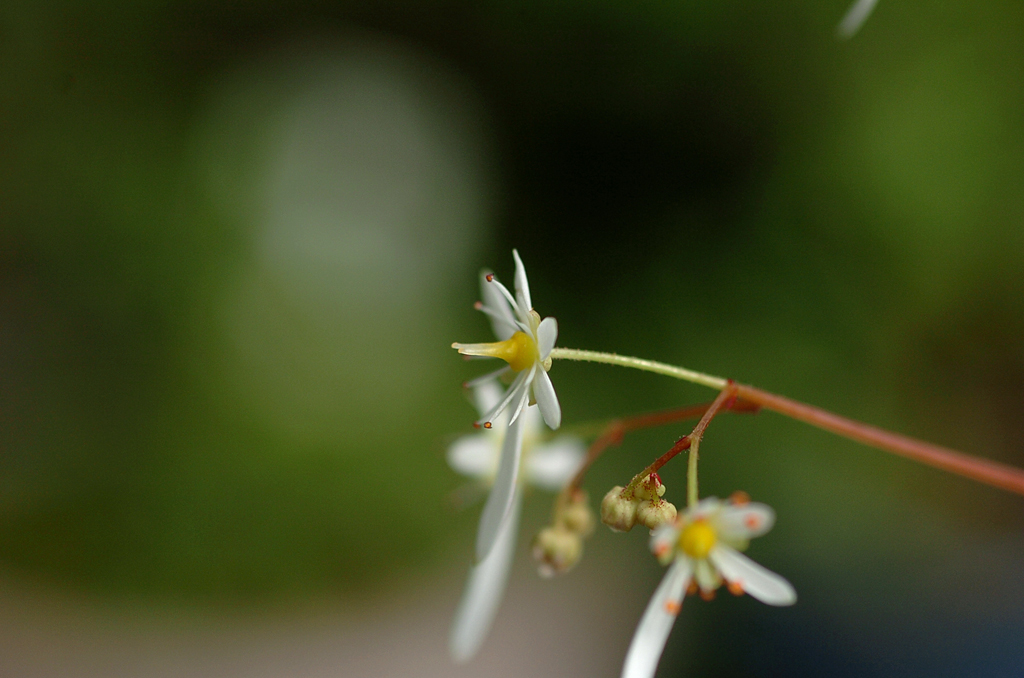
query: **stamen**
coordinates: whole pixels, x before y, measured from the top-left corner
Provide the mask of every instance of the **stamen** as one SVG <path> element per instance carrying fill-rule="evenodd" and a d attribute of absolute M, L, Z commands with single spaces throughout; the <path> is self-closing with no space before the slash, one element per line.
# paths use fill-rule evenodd
<path fill-rule="evenodd" d="M 492 274 L 487 274 L 485 277 L 487 282 L 493 282 L 494 280 L 494 275 Z"/>
<path fill-rule="evenodd" d="M 491 422 L 506 408 L 521 386 L 525 378 L 529 373 L 525 371 L 519 374 L 507 391 L 503 399 L 485 416 L 478 420 L 480 422 Z"/>
<path fill-rule="evenodd" d="M 667 613 L 673 615 L 673 616 L 678 615 L 681 610 L 681 604 L 673 600 L 669 600 L 664 603 L 664 608 Z"/>
<path fill-rule="evenodd" d="M 731 581 L 727 583 L 727 588 L 729 592 L 735 596 L 742 596 L 745 592 L 742 583 L 739 581 Z"/>
<path fill-rule="evenodd" d="M 475 309 L 480 311 L 492 318 L 503 323 L 514 331 L 521 331 L 521 325 L 498 312 L 484 305 L 480 302 L 477 302 L 474 306 Z"/>
<path fill-rule="evenodd" d="M 755 514 L 751 514 L 746 517 L 744 521 L 745 525 L 751 530 L 755 530 L 759 528 L 761 524 L 760 518 Z"/>
<path fill-rule="evenodd" d="M 736 491 L 730 495 L 730 500 L 733 505 L 740 506 L 745 505 L 750 503 L 750 498 L 749 494 L 743 491 Z"/>
<path fill-rule="evenodd" d="M 491 429 L 492 427 L 492 422 L 488 421 L 484 423 L 483 426 L 486 429 Z"/>
<path fill-rule="evenodd" d="M 698 584 L 695 580 L 691 580 L 687 587 L 687 595 L 694 595 L 698 592 L 699 588 Z"/>
<path fill-rule="evenodd" d="M 706 590 L 700 589 L 700 597 L 706 601 L 710 601 L 714 600 L 716 594 L 715 590 Z"/>
<path fill-rule="evenodd" d="M 517 301 L 505 286 L 492 276 L 490 276 L 487 281 L 494 284 L 505 297 L 508 301 L 512 308 L 516 310 L 517 315 L 522 315 L 519 311 L 519 305 Z"/>
<path fill-rule="evenodd" d="M 515 410 L 509 421 L 509 425 L 515 422 L 518 417 L 529 400 L 530 390 L 530 385 L 533 379 L 536 369 L 535 365 L 530 371 L 529 375 L 526 379 L 522 388 L 523 393 L 522 394 Z"/>

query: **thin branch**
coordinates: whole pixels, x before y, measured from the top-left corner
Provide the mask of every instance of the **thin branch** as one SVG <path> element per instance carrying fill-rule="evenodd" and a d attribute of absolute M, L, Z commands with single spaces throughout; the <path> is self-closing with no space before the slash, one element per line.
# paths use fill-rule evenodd
<path fill-rule="evenodd" d="M 999 488 L 1024 495 L 1024 470 L 1002 463 L 969 455 L 947 448 L 894 433 L 834 414 L 825 410 L 745 385 L 737 385 L 737 394 L 741 397 L 768 409 L 819 428 L 892 453 Z"/>

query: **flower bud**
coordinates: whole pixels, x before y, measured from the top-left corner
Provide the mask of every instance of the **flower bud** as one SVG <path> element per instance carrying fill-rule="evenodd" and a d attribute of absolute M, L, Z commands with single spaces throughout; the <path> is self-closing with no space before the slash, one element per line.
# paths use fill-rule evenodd
<path fill-rule="evenodd" d="M 675 520 L 677 513 L 676 507 L 671 503 L 665 500 L 659 499 L 654 501 L 646 500 L 642 501 L 637 508 L 636 515 L 636 522 L 642 524 L 651 530 L 653 530 L 663 525 Z"/>
<path fill-rule="evenodd" d="M 579 491 L 574 493 L 569 502 L 563 509 L 560 515 L 561 521 L 567 528 L 583 537 L 589 536 L 593 532 L 595 521 L 593 514 L 588 504 L 588 498 L 586 492 Z"/>
<path fill-rule="evenodd" d="M 615 531 L 625 532 L 630 530 L 636 524 L 636 515 L 637 503 L 635 499 L 628 499 L 621 496 L 623 487 L 615 486 L 603 498 L 601 506 L 601 521 Z"/>
<path fill-rule="evenodd" d="M 568 529 L 562 525 L 546 527 L 535 537 L 532 548 L 532 555 L 537 563 L 540 576 L 549 577 L 566 572 L 578 562 L 582 554 L 583 542 L 582 538 L 579 534 Z"/>
<path fill-rule="evenodd" d="M 653 500 L 664 495 L 666 489 L 657 473 L 652 473 L 637 485 L 634 491 L 636 497 L 642 500 Z"/>

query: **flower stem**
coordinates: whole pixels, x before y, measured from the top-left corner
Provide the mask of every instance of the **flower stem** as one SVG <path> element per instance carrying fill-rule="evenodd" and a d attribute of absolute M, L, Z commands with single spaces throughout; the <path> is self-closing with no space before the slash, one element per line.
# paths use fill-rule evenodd
<path fill-rule="evenodd" d="M 711 407 L 712 402 L 613 420 L 607 423 L 588 449 L 587 454 L 577 473 L 566 487 L 566 491 L 570 492 L 580 487 L 588 470 L 607 448 L 621 443 L 626 433 L 647 428 L 654 427 L 701 417 Z M 735 412 L 757 413 L 760 407 L 738 399 L 729 409 Z"/>
<path fill-rule="evenodd" d="M 736 386 L 727 381 L 725 387 L 707 409 L 701 419 L 690 434 L 682 438 L 667 452 L 634 477 L 621 493 L 624 496 L 629 496 L 640 483 L 649 475 L 656 472 L 671 459 L 684 450 L 689 449 L 693 446 L 698 446 L 709 423 L 723 406 L 728 409 L 731 405 L 736 393 Z M 690 495 L 695 497 L 697 488 L 696 461 L 696 455 L 691 451 L 691 459 L 688 465 L 693 474 L 688 473 L 688 504 Z M 692 503 L 697 503 L 695 498 Z"/>
<path fill-rule="evenodd" d="M 688 508 L 693 508 L 698 503 L 699 499 L 697 469 L 697 464 L 699 457 L 699 439 L 692 441 L 689 452 L 687 475 L 687 504 Z"/>
<path fill-rule="evenodd" d="M 1024 470 L 1002 463 L 969 455 L 937 445 L 921 441 L 836 415 L 825 410 L 748 386 L 737 384 L 737 395 L 771 410 L 822 429 L 930 466 L 966 477 L 1005 490 L 1024 495 Z"/>
<path fill-rule="evenodd" d="M 726 379 L 659 362 L 615 354 L 575 349 L 559 348 L 553 348 L 548 357 L 555 359 L 595 362 L 632 368 L 673 377 L 719 390 L 725 388 L 728 383 Z"/>
<path fill-rule="evenodd" d="M 727 386 L 717 396 L 689 436 L 692 441 L 689 452 L 687 480 L 687 503 L 690 508 L 694 507 L 699 501 L 697 466 L 699 458 L 699 446 L 705 431 L 713 418 L 723 406 L 727 409 L 731 407 L 736 397 L 736 386 L 730 381 Z"/>
<path fill-rule="evenodd" d="M 1005 490 L 1024 495 L 1024 470 L 1005 464 L 965 454 L 951 449 L 917 440 L 836 415 L 825 410 L 742 384 L 734 384 L 736 396 L 761 407 L 876 448 L 886 451 Z M 657 373 L 721 390 L 730 384 L 728 380 L 664 363 L 613 354 L 573 349 L 555 348 L 550 353 L 551 358 L 594 362 L 622 366 Z M 689 447 L 688 437 L 681 440 L 666 454 L 672 456 Z"/>

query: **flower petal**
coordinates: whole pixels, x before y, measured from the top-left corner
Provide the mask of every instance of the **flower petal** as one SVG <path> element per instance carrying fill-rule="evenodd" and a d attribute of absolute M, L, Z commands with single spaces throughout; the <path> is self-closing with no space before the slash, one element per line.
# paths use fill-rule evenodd
<path fill-rule="evenodd" d="M 540 360 L 543 361 L 547 359 L 556 342 L 558 331 L 556 318 L 551 317 L 546 317 L 541 322 L 537 330 L 537 344 Z"/>
<path fill-rule="evenodd" d="M 516 421 L 523 409 L 527 404 L 529 400 L 530 390 L 530 386 L 534 378 L 535 373 L 539 368 L 535 363 L 530 369 L 528 375 L 520 387 L 521 393 L 519 400 L 509 420 L 510 424 Z"/>
<path fill-rule="evenodd" d="M 527 406 L 520 415 L 520 419 L 524 420 L 524 445 L 526 450 L 535 450 L 545 432 L 542 416 L 538 407 Z"/>
<path fill-rule="evenodd" d="M 476 421 L 479 425 L 488 422 L 495 424 L 497 418 L 508 406 L 514 398 L 522 396 L 522 390 L 526 385 L 526 381 L 532 372 L 525 370 L 518 374 L 516 378 L 507 390 L 503 399 L 486 414 Z"/>
<path fill-rule="evenodd" d="M 474 390 L 478 387 L 486 383 L 492 383 L 497 390 L 497 396 L 491 404 L 491 407 L 500 400 L 501 396 L 500 388 L 495 380 L 512 369 L 506 364 L 503 368 L 487 373 L 464 382 L 463 386 Z M 484 410 L 480 410 L 480 401 L 474 397 L 475 403 L 480 414 L 484 414 L 490 407 Z"/>
<path fill-rule="evenodd" d="M 494 333 L 499 340 L 504 341 L 520 330 L 508 301 L 497 287 L 487 280 L 487 275 L 493 275 L 489 270 L 481 271 L 481 281 L 482 311 L 488 315 Z"/>
<path fill-rule="evenodd" d="M 672 560 L 675 556 L 676 546 L 679 535 L 679 531 L 674 522 L 670 522 L 660 526 L 651 532 L 651 536 L 649 542 L 649 547 L 651 551 L 658 559 L 660 563 L 666 564 Z"/>
<path fill-rule="evenodd" d="M 516 490 L 508 519 L 500 529 L 494 545 L 487 557 L 472 568 L 449 637 L 449 649 L 452 659 L 459 664 L 469 661 L 476 653 L 491 628 L 506 587 L 510 566 L 513 559 L 521 509 L 522 492 Z"/>
<path fill-rule="evenodd" d="M 693 567 L 694 571 L 694 578 L 700 588 L 704 592 L 711 592 L 718 588 L 722 583 L 721 578 L 717 570 L 705 559 L 695 560 Z"/>
<path fill-rule="evenodd" d="M 534 446 L 525 463 L 525 472 L 530 482 L 543 488 L 555 491 L 560 489 L 570 480 L 580 467 L 587 449 L 581 440 L 570 436 L 562 436 L 547 444 Z"/>
<path fill-rule="evenodd" d="M 701 518 L 705 518 L 717 512 L 722 506 L 724 502 L 720 499 L 712 496 L 702 499 L 691 509 L 687 509 L 686 513 L 691 521 Z"/>
<path fill-rule="evenodd" d="M 719 543 L 709 553 L 708 558 L 727 581 L 739 584 L 751 596 L 769 605 L 782 606 L 793 605 L 796 601 L 796 593 L 791 584 L 782 577 L 768 570 L 731 548 Z"/>
<path fill-rule="evenodd" d="M 517 299 L 522 307 L 524 314 L 533 308 L 528 282 L 524 266 L 518 252 L 514 248 L 513 255 L 515 262 L 515 270 L 514 283 Z"/>
<path fill-rule="evenodd" d="M 678 539 L 679 535 L 679 530 L 674 523 L 670 522 L 662 525 L 657 528 L 650 533 L 649 547 L 652 552 L 656 553 L 668 546 L 674 547 L 675 543 Z"/>
<path fill-rule="evenodd" d="M 838 25 L 837 32 L 840 37 L 847 38 L 851 38 L 860 29 L 872 12 L 878 0 L 857 0 Z"/>
<path fill-rule="evenodd" d="M 494 378 L 505 370 L 503 369 L 487 375 L 485 375 L 466 383 L 472 387 L 472 398 L 479 414 L 484 415 L 494 407 L 501 399 L 503 394 L 501 388 Z"/>
<path fill-rule="evenodd" d="M 533 394 L 545 422 L 552 430 L 556 430 L 560 427 L 561 413 L 557 396 L 547 372 L 538 367 L 533 383 Z"/>
<path fill-rule="evenodd" d="M 683 596 L 691 574 L 690 562 L 685 558 L 677 558 L 667 572 L 648 605 L 632 639 L 624 664 L 622 678 L 653 678 L 659 660 L 680 607 Z"/>
<path fill-rule="evenodd" d="M 745 505 L 735 506 L 725 506 L 715 518 L 718 528 L 727 538 L 731 538 L 744 540 L 763 535 L 771 529 L 775 521 L 775 513 L 769 506 L 759 503 L 750 503 Z"/>
<path fill-rule="evenodd" d="M 515 493 L 522 449 L 523 429 L 521 421 L 517 421 L 508 426 L 503 445 L 497 474 L 489 496 L 482 513 L 476 540 L 476 557 L 478 562 L 486 558 L 492 549 L 504 524 L 509 516 Z"/>
<path fill-rule="evenodd" d="M 463 436 L 454 441 L 447 451 L 446 458 L 450 468 L 463 475 L 475 478 L 489 478 L 493 476 L 497 468 L 499 445 L 498 434 L 494 431 Z"/>

